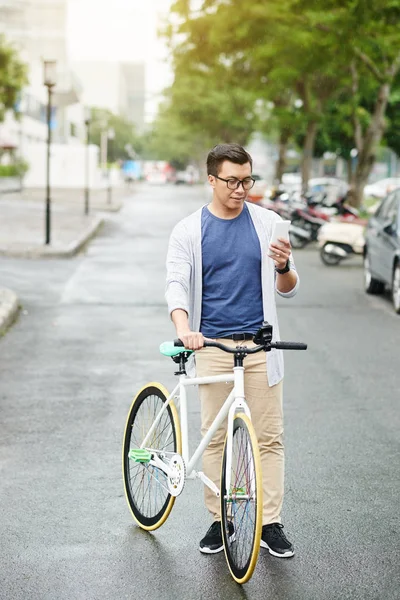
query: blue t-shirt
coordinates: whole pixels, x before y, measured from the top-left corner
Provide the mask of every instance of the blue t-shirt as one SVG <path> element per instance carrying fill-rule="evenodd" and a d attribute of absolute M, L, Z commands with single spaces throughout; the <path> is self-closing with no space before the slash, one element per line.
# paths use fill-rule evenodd
<path fill-rule="evenodd" d="M 236 332 L 248 332 L 255 333 L 263 324 L 263 312 L 261 274 L 261 249 L 259 240 L 247 206 L 245 204 L 242 212 L 236 218 L 227 220 L 216 217 L 204 206 L 201 225 L 202 235 L 202 283 L 203 287 L 202 304 L 202 312 L 200 330 L 205 337 L 221 338 Z"/>

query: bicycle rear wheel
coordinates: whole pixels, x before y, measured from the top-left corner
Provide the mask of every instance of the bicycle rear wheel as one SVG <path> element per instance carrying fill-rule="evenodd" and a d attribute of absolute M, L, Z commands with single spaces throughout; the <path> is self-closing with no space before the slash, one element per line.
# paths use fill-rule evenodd
<path fill-rule="evenodd" d="M 253 573 L 259 554 L 262 525 L 262 476 L 260 456 L 256 435 L 251 421 L 243 412 L 235 416 L 233 425 L 231 477 L 229 490 L 227 490 L 227 457 L 228 447 L 226 438 L 223 456 L 221 480 L 221 520 L 225 554 L 232 575 L 236 582 L 242 584 L 249 580 Z"/>
<path fill-rule="evenodd" d="M 133 401 L 128 416 L 125 429 L 123 445 L 123 476 L 126 499 L 133 516 L 142 529 L 155 530 L 163 524 L 169 515 L 175 502 L 175 497 L 170 494 L 168 487 L 167 476 L 162 469 L 150 464 L 147 459 L 142 457 L 139 451 L 143 440 L 168 397 L 168 393 L 163 386 L 157 383 L 152 383 L 140 389 Z M 171 402 L 160 419 L 145 448 L 168 454 L 181 453 L 181 434 L 178 415 L 175 405 Z"/>

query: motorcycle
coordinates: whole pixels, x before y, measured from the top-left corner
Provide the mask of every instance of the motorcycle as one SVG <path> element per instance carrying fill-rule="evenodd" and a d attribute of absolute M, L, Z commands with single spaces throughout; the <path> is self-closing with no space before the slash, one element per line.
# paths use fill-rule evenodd
<path fill-rule="evenodd" d="M 323 224 L 327 222 L 336 211 L 335 209 L 322 207 L 323 198 L 318 194 L 317 196 L 313 195 L 307 195 L 304 197 L 305 201 L 297 202 L 293 204 L 291 214 L 290 240 L 293 247 L 299 249 L 304 247 L 309 243 L 317 240 L 318 231 Z"/>
<path fill-rule="evenodd" d="M 318 233 L 318 245 L 320 249 L 320 257 L 323 263 L 327 266 L 335 266 L 344 260 L 355 255 L 363 256 L 365 242 L 364 237 L 364 232 L 366 220 L 359 219 L 351 221 L 342 220 L 334 221 L 324 224 L 320 229 Z"/>
<path fill-rule="evenodd" d="M 290 235 L 291 243 L 294 248 L 302 248 L 312 241 L 317 241 L 319 232 L 322 227 L 333 218 L 338 218 L 342 221 L 351 222 L 358 219 L 358 211 L 345 203 L 345 198 L 340 198 L 336 203 L 332 204 L 328 207 L 324 205 L 324 195 L 314 195 L 312 196 L 306 196 L 306 205 L 295 208 L 292 213 Z"/>

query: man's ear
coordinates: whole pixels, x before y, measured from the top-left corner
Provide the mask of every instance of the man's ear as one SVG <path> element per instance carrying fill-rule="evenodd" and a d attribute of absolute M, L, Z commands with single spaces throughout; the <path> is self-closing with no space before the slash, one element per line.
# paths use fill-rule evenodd
<path fill-rule="evenodd" d="M 215 188 L 215 177 L 212 175 L 208 175 L 208 181 L 211 186 L 211 187 Z"/>

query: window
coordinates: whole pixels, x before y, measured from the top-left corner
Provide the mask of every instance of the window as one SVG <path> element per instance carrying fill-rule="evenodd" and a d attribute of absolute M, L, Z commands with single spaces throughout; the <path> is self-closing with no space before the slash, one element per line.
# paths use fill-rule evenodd
<path fill-rule="evenodd" d="M 397 192 L 393 192 L 383 200 L 381 204 L 376 213 L 376 217 L 383 222 L 387 222 L 391 218 L 393 214 L 393 210 L 395 210 L 395 206 L 397 206 Z"/>
<path fill-rule="evenodd" d="M 398 189 L 395 193 L 395 201 L 393 204 L 393 209 L 391 215 L 395 229 L 399 235 L 400 233 L 400 189 Z"/>

